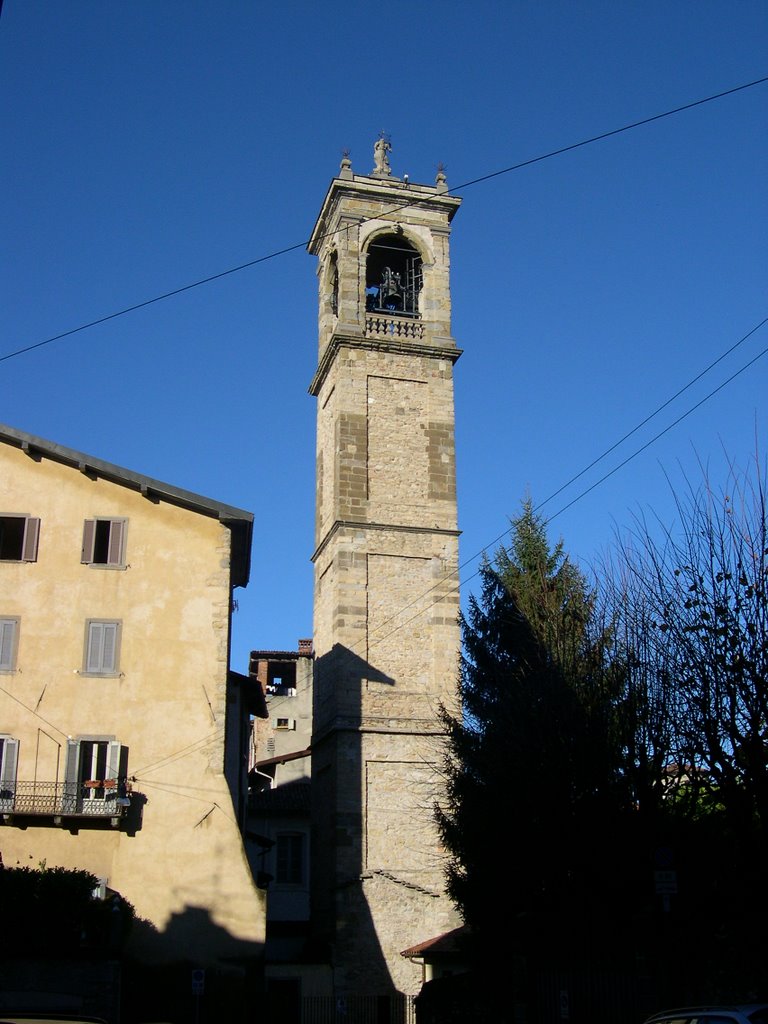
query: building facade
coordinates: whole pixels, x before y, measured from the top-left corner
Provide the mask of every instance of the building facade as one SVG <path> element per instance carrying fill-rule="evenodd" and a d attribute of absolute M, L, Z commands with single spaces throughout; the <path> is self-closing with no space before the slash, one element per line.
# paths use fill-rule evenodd
<path fill-rule="evenodd" d="M 240 833 L 246 814 L 249 716 L 266 713 L 250 680 L 229 671 L 232 589 L 248 582 L 252 526 L 251 514 L 7 427 L 0 427 L 0 848 L 5 864 L 86 869 L 132 903 L 143 923 L 134 930 L 134 952 L 156 962 L 182 959 L 205 966 L 262 954 L 265 926 L 264 897 L 254 884 Z"/>
<path fill-rule="evenodd" d="M 312 640 L 299 640 L 297 651 L 256 650 L 251 652 L 249 672 L 264 693 L 268 717 L 254 720 L 248 825 L 249 853 L 258 879 L 267 892 L 267 929 L 264 962 L 267 990 L 275 987 L 275 980 L 292 976 L 292 968 L 285 968 L 303 959 L 309 934 L 310 906 L 309 870 L 310 858 L 310 773 L 313 673 Z"/>
<path fill-rule="evenodd" d="M 257 683 L 263 694 L 268 714 L 267 718 L 254 720 L 252 734 L 252 750 L 249 767 L 261 775 L 264 785 L 277 786 L 298 779 L 310 779 L 309 754 L 312 728 L 313 648 L 311 639 L 299 639 L 297 651 L 255 650 L 250 653 L 249 675 Z M 257 777 L 252 783 L 252 789 L 264 788 Z"/>
<path fill-rule="evenodd" d="M 319 263 L 319 360 L 310 391 L 317 399 L 317 480 L 314 623 L 315 667 L 312 767 L 313 848 L 312 867 L 313 926 L 332 966 L 334 992 L 340 999 L 358 993 L 418 992 L 421 971 L 399 954 L 402 949 L 459 923 L 444 891 L 444 856 L 434 824 L 434 802 L 439 799 L 443 737 L 438 715 L 440 705 L 455 702 L 460 639 L 458 629 L 458 544 L 454 435 L 453 367 L 460 354 L 450 331 L 449 228 L 461 200 L 449 194 L 442 172 L 431 187 L 392 176 L 388 142 L 383 138 L 376 143 L 374 168 L 370 175 L 355 175 L 347 158 L 329 188 L 308 247 Z"/>

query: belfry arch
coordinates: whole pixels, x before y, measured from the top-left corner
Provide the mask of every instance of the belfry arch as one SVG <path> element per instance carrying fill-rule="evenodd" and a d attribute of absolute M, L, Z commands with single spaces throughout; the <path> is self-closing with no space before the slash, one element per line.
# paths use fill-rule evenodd
<path fill-rule="evenodd" d="M 367 312 L 394 313 L 412 317 L 420 317 L 420 298 L 423 285 L 423 261 L 420 251 L 405 234 L 402 228 L 391 231 L 375 235 L 369 242 L 366 249 L 365 274 L 365 304 Z"/>

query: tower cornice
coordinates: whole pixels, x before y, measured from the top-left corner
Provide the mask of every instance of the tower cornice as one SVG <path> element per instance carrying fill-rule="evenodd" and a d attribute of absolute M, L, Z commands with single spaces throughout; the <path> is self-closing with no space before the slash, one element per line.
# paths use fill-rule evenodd
<path fill-rule="evenodd" d="M 387 204 L 391 209 L 381 211 L 376 215 L 395 222 L 403 210 L 413 211 L 420 209 L 440 210 L 450 223 L 462 202 L 461 198 L 450 194 L 444 187 L 415 184 L 393 178 L 384 179 L 355 175 L 349 179 L 334 178 L 330 185 L 307 247 L 311 254 L 318 255 L 325 237 L 335 229 L 333 222 L 343 200 L 364 199 L 370 202 Z M 349 217 L 351 211 L 347 210 L 345 220 Z M 361 216 L 360 220 L 367 220 L 367 216 Z"/>
<path fill-rule="evenodd" d="M 449 342 L 445 344 L 425 344 L 387 337 L 363 338 L 335 333 L 324 351 L 315 374 L 308 388 L 309 394 L 317 397 L 339 351 L 344 348 L 417 356 L 435 359 L 448 359 L 454 364 L 464 351 Z"/>
<path fill-rule="evenodd" d="M 335 520 L 313 553 L 310 560 L 314 563 L 321 554 L 331 539 L 341 530 L 345 529 L 381 531 L 416 534 L 453 537 L 457 538 L 461 536 L 461 531 L 457 529 L 434 527 L 427 527 L 387 523 L 372 522 L 361 519 Z"/>

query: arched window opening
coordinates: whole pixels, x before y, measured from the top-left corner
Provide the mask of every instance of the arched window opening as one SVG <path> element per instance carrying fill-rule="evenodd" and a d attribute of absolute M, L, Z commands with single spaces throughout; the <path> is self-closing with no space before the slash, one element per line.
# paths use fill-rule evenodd
<path fill-rule="evenodd" d="M 366 311 L 389 313 L 415 317 L 419 316 L 419 295 L 422 285 L 422 259 L 417 250 L 401 235 L 392 233 L 377 237 L 368 249 L 366 271 Z"/>
<path fill-rule="evenodd" d="M 338 271 L 338 259 L 337 252 L 334 250 L 331 254 L 329 261 L 328 276 L 328 282 L 330 290 L 330 300 L 331 312 L 338 317 L 339 278 Z"/>

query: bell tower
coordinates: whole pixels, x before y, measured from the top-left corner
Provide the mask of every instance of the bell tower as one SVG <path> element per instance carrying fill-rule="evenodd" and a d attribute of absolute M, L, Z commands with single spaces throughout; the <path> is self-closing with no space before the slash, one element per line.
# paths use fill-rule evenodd
<path fill-rule="evenodd" d="M 461 201 L 449 194 L 442 170 L 432 187 L 392 176 L 388 140 L 382 136 L 374 146 L 374 167 L 369 175 L 354 175 L 348 155 L 330 185 L 308 247 L 319 260 L 319 361 L 310 391 L 318 400 L 314 616 L 315 671 L 312 755 L 312 922 L 333 967 L 335 995 L 416 993 L 422 972 L 399 952 L 459 924 L 444 890 L 444 858 L 434 822 L 434 805 L 440 794 L 443 735 L 437 709 L 455 702 L 459 655 L 457 572 L 458 542 L 455 474 L 453 366 L 460 354 L 452 337 L 449 274 L 449 227 Z"/>

